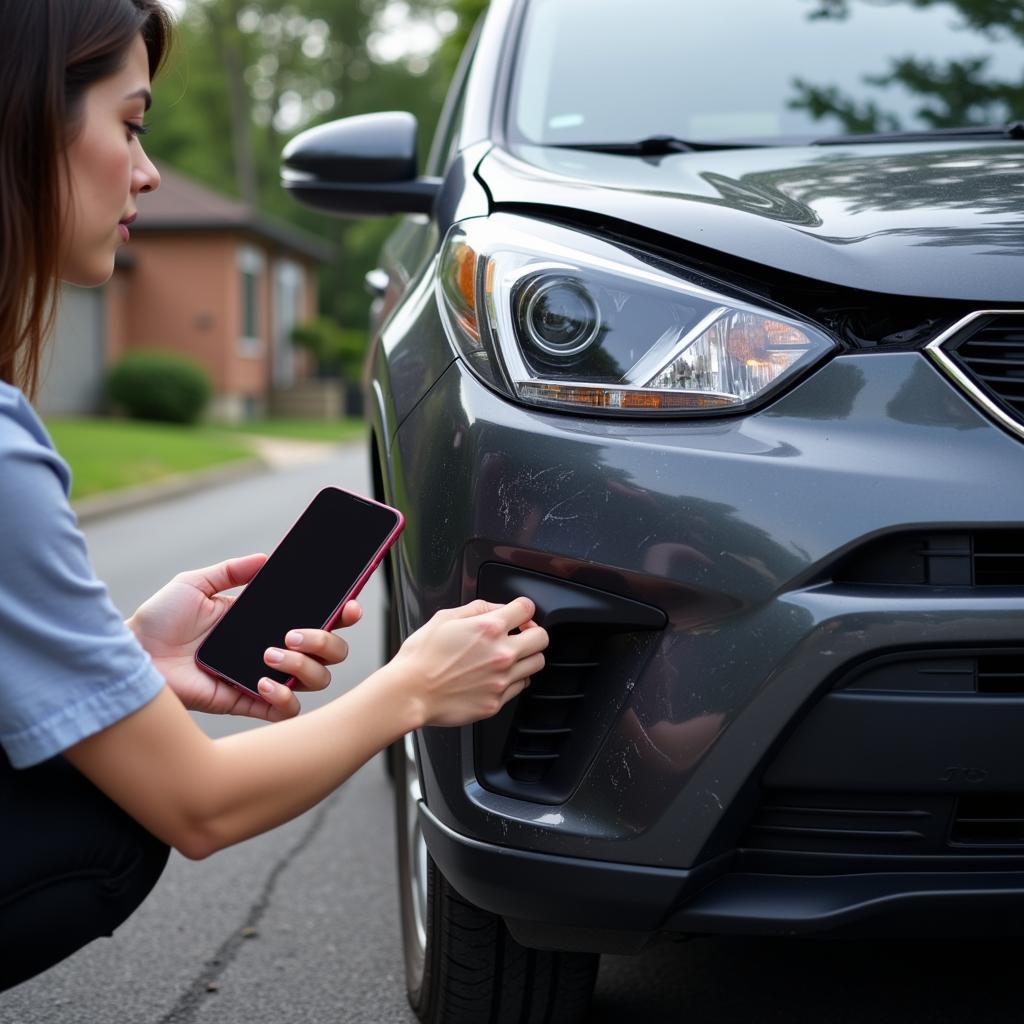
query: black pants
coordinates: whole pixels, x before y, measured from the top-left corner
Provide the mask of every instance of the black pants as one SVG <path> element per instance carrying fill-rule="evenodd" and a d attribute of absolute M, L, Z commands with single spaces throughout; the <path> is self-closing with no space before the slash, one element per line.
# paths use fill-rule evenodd
<path fill-rule="evenodd" d="M 5 755 L 0 753 L 0 990 L 6 989 L 47 969 L 99 936 L 109 936 L 139 905 L 155 884 L 167 861 L 169 848 L 152 836 L 60 756 L 22 771 L 13 769 Z"/>

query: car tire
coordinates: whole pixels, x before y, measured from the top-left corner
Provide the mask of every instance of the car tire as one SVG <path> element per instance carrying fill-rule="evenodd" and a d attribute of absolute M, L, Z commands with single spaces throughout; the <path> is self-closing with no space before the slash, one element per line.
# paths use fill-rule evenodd
<path fill-rule="evenodd" d="M 394 781 L 402 933 L 408 999 L 422 1024 L 576 1024 L 586 1019 L 599 963 L 597 954 L 543 951 L 521 946 L 511 935 L 501 918 L 470 903 L 453 888 L 428 853 L 420 830 L 417 808 L 421 793 L 414 736 L 406 736 Z"/>

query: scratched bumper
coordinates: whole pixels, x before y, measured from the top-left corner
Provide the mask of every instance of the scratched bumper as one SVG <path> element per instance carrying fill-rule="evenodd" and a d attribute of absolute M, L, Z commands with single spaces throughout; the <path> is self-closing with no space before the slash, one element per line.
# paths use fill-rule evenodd
<path fill-rule="evenodd" d="M 829 785 L 847 793 L 921 792 L 937 799 L 1019 785 L 1016 704 L 993 744 L 994 703 L 958 707 L 941 698 L 823 704 L 862 662 L 923 648 L 970 651 L 1015 650 L 1024 593 L 1014 588 L 903 587 L 838 581 L 836 567 L 875 539 L 915 528 L 950 533 L 1018 526 L 1024 499 L 1020 444 L 978 412 L 918 353 L 837 357 L 764 411 L 744 417 L 696 422 L 621 422 L 538 412 L 517 407 L 487 390 L 458 363 L 452 365 L 397 430 L 391 461 L 393 492 L 408 516 L 399 558 L 400 615 L 408 631 L 438 609 L 474 597 L 481 567 L 495 562 L 578 583 L 662 609 L 667 620 L 567 799 L 554 806 L 491 790 L 478 778 L 473 730 L 424 729 L 420 749 L 426 804 L 439 829 L 495 851 L 494 870 L 515 851 L 616 867 L 628 889 L 632 867 L 670 872 L 653 904 L 664 902 L 656 928 L 716 931 L 715 920 L 736 920 L 735 910 L 684 916 L 692 888 L 742 871 L 819 879 L 871 868 L 848 850 L 833 862 L 815 850 L 769 856 L 748 847 L 768 783 L 792 790 L 823 788 L 811 765 L 821 764 Z M 937 855 L 883 858 L 886 873 L 952 869 L 952 878 L 983 874 L 991 858 L 946 847 Z M 892 915 L 927 897 L 887 898 L 883 887 L 868 898 L 842 897 L 860 922 Z M 807 928 L 838 928 L 844 913 L 815 915 L 804 909 Z M 541 902 L 552 924 L 569 913 L 554 896 Z M 1015 850 L 1002 849 L 1001 869 L 1024 870 Z M 815 753 L 815 713 L 825 706 L 819 748 Z M 921 742 L 920 720 L 933 723 L 932 743 Z M 800 929 L 780 919 L 768 929 Z M 828 755 L 838 741 L 843 758 Z"/>

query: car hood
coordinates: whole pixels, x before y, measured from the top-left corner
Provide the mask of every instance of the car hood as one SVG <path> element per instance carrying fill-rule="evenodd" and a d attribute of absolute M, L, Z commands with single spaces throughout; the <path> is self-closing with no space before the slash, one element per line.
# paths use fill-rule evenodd
<path fill-rule="evenodd" d="M 525 204 L 614 218 L 776 269 L 843 286 L 893 294 L 999 302 L 1024 302 L 1024 147 L 1023 143 L 973 141 L 772 148 L 692 152 L 644 158 L 532 146 L 490 150 L 477 170 L 496 207 Z"/>

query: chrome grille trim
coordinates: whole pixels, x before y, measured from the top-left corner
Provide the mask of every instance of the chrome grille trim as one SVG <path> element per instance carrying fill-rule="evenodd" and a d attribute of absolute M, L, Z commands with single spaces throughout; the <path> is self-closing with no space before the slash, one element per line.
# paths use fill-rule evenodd
<path fill-rule="evenodd" d="M 982 317 L 991 316 L 1024 316 L 1024 309 L 980 309 L 967 315 L 943 332 L 925 347 L 925 352 L 933 361 L 971 400 L 1000 425 L 1018 437 L 1024 440 L 1024 424 L 1010 414 L 987 394 L 954 360 L 942 347 L 950 339 L 962 333 L 967 326 Z"/>

